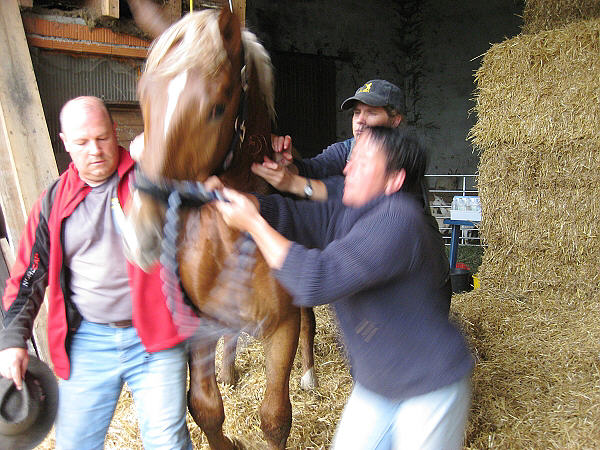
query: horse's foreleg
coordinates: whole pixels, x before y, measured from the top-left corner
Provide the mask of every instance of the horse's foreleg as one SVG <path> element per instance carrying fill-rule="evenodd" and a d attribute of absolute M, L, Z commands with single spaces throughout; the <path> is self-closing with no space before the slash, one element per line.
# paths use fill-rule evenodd
<path fill-rule="evenodd" d="M 195 342 L 191 345 L 190 362 L 190 389 L 188 393 L 188 408 L 194 420 L 206 435 L 211 449 L 221 450 L 231 450 L 235 448 L 232 443 L 223 433 L 222 426 L 225 418 L 223 404 L 216 380 L 214 358 L 216 346 L 216 341 L 204 338 Z"/>
<path fill-rule="evenodd" d="M 232 385 L 232 386 L 236 384 L 236 378 L 235 363 L 238 334 L 231 335 L 223 335 L 223 356 L 221 366 L 221 370 L 219 375 L 220 381 L 226 384 Z"/>
<path fill-rule="evenodd" d="M 297 349 L 299 330 L 299 318 L 297 314 L 292 314 L 271 336 L 263 341 L 266 365 L 266 388 L 264 398 L 260 408 L 261 428 L 270 449 L 285 449 L 286 443 L 291 427 L 292 414 L 289 396 L 289 379 L 294 357 Z"/>
<path fill-rule="evenodd" d="M 318 383 L 314 368 L 314 341 L 316 330 L 316 321 L 314 312 L 312 308 L 301 308 L 301 315 L 300 342 L 302 362 L 302 377 L 300 383 L 301 388 L 305 390 L 311 390 L 317 387 Z"/>

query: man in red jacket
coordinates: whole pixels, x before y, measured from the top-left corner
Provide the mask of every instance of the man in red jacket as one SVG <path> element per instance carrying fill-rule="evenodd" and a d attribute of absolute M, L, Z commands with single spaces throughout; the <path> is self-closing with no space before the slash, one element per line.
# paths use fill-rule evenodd
<path fill-rule="evenodd" d="M 95 97 L 78 97 L 67 102 L 61 111 L 61 138 L 72 160 L 67 170 L 43 192 L 33 208 L 22 235 L 16 260 L 1 303 L 3 318 L 0 330 L 0 375 L 13 380 L 19 390 L 28 365 L 27 340 L 31 337 L 33 324 L 47 290 L 49 307 L 47 328 L 49 349 L 55 372 L 59 377 L 59 404 L 55 427 L 57 449 L 101 449 L 123 385 L 127 383 L 134 396 L 144 448 L 192 449 L 192 445 L 185 421 L 186 403 L 187 352 L 184 337 L 178 335 L 162 294 L 157 266 L 148 274 L 126 261 L 118 228 L 113 218 L 113 208 L 120 208 L 129 197 L 129 179 L 133 172 L 134 164 L 127 151 L 118 146 L 115 126 L 103 102 Z"/>

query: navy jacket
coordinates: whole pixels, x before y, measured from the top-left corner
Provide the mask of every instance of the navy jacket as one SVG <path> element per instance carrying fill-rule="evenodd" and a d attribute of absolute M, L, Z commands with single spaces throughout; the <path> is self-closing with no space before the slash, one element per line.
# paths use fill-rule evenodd
<path fill-rule="evenodd" d="M 329 199 L 342 198 L 344 182 L 343 170 L 348 160 L 355 141 L 353 137 L 344 141 L 335 143 L 329 146 L 318 155 L 312 158 L 299 160 L 295 160 L 294 163 L 298 169 L 300 175 L 311 178 L 321 180 L 326 186 Z"/>

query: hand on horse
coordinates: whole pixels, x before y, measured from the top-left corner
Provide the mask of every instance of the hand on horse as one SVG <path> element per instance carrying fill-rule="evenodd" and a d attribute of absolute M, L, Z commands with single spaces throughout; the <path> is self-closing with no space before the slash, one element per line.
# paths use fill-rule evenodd
<path fill-rule="evenodd" d="M 283 136 L 279 136 L 271 134 L 272 147 L 274 152 L 274 161 L 285 167 L 293 163 L 292 148 L 292 141 L 290 135 Z"/>
<path fill-rule="evenodd" d="M 255 163 L 250 167 L 253 173 L 261 177 L 275 188 L 281 192 L 291 193 L 297 195 L 301 195 L 304 185 L 305 179 L 291 172 L 288 167 L 270 159 L 265 156 L 262 164 Z"/>
<path fill-rule="evenodd" d="M 14 347 L 12 348 L 8 348 L 0 351 L 0 375 L 6 378 L 13 380 L 18 390 L 22 390 L 22 384 L 29 360 L 29 357 L 26 349 Z"/>
<path fill-rule="evenodd" d="M 227 225 L 236 228 L 240 230 L 249 232 L 257 245 L 269 267 L 276 269 L 281 268 L 292 244 L 292 242 L 288 240 L 271 227 L 263 217 L 259 214 L 259 203 L 257 198 L 249 194 L 245 194 L 229 189 L 225 188 L 223 192 L 225 197 L 228 201 L 218 201 L 216 204 L 218 210 L 222 215 Z"/>
<path fill-rule="evenodd" d="M 222 190 L 224 189 L 224 185 L 220 179 L 216 176 L 212 175 L 212 176 L 208 177 L 203 184 L 204 184 L 205 189 L 209 191 Z"/>
<path fill-rule="evenodd" d="M 131 157 L 134 161 L 139 162 L 141 158 L 144 148 L 144 133 L 142 132 L 135 137 L 130 143 L 129 148 L 129 152 Z"/>
<path fill-rule="evenodd" d="M 227 201 L 217 201 L 216 206 L 228 226 L 244 231 L 250 231 L 254 222 L 261 217 L 258 211 L 258 203 L 257 198 L 249 194 L 244 194 L 232 189 L 224 188 L 223 191 L 224 196 Z"/>

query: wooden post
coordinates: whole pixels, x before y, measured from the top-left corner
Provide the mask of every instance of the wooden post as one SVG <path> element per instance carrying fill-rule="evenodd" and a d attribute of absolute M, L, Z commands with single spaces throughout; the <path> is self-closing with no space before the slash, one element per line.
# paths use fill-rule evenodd
<path fill-rule="evenodd" d="M 110 17 L 118 19 L 119 17 L 119 0 L 88 0 L 87 7 L 97 16 L 101 16 Z"/>
<path fill-rule="evenodd" d="M 246 3 L 246 0 L 232 0 L 233 12 L 239 19 L 243 28 L 245 25 Z"/>
<path fill-rule="evenodd" d="M 165 16 L 170 23 L 173 23 L 180 19 L 182 15 L 182 0 L 168 0 L 163 7 L 163 12 Z"/>
<path fill-rule="evenodd" d="M 0 5 L 0 53 L 3 57 L 3 67 L 0 71 L 0 201 L 5 220 L 11 255 L 6 255 L 10 250 L 2 250 L 6 257 L 14 257 L 20 236 L 28 213 L 42 191 L 58 176 L 58 172 L 48 132 L 19 9 L 18 0 L 1 0 Z M 34 335 L 41 348 L 47 348 L 45 327 L 46 319 L 46 311 L 44 305 L 38 317 Z M 48 354 L 42 351 L 41 356 L 44 361 L 49 362 Z"/>

